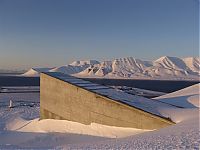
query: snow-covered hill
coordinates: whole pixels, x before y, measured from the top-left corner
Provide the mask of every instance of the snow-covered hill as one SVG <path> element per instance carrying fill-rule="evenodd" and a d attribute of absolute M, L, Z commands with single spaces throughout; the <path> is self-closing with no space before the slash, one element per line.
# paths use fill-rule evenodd
<path fill-rule="evenodd" d="M 30 69 L 26 72 L 23 74 L 21 75 L 24 76 L 31 77 L 35 77 L 40 76 L 38 75 L 42 72 L 47 72 L 53 68 L 32 68 Z"/>
<path fill-rule="evenodd" d="M 65 66 L 57 67 L 47 71 L 56 72 L 61 72 L 66 74 L 70 74 L 79 77 L 92 77 L 111 78 L 115 78 L 150 79 L 173 79 L 200 80 L 200 57 L 193 57 L 183 58 L 164 56 L 154 61 L 145 61 L 131 57 L 115 59 L 111 61 L 104 61 L 100 62 L 95 60 L 81 61 L 76 61 L 70 64 Z M 28 76 L 34 74 L 36 69 L 30 70 L 26 73 L 24 75 Z M 37 72 L 41 72 L 42 69 Z"/>

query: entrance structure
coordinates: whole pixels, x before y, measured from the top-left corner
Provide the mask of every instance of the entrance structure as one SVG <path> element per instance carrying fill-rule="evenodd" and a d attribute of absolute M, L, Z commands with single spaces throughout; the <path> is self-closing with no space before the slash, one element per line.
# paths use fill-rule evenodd
<path fill-rule="evenodd" d="M 174 123 L 160 114 L 158 110 L 161 108 L 172 107 L 166 104 L 153 100 L 133 95 L 120 91 L 114 89 L 109 87 L 100 85 L 87 81 L 64 74 L 55 72 L 50 72 L 46 73 L 41 73 L 40 80 L 40 115 L 41 119 L 62 119 L 66 120 L 73 121 L 85 124 L 97 123 L 112 126 L 125 127 L 129 127 L 143 129 L 156 129 L 160 128 L 165 127 Z"/>

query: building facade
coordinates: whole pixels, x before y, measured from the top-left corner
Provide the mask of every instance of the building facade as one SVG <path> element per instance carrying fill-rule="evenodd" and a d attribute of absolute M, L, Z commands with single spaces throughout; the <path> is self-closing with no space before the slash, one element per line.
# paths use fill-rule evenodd
<path fill-rule="evenodd" d="M 61 119 L 78 122 L 84 124 L 98 123 L 105 125 L 121 127 L 127 127 L 143 129 L 156 129 L 168 126 L 175 123 L 160 115 L 156 108 L 160 106 L 165 107 L 165 105 L 157 104 L 160 102 L 154 102 L 151 100 L 137 96 L 132 95 L 122 92 L 116 90 L 108 87 L 96 84 L 80 79 L 60 73 L 50 73 L 41 73 L 40 80 L 40 119 Z"/>

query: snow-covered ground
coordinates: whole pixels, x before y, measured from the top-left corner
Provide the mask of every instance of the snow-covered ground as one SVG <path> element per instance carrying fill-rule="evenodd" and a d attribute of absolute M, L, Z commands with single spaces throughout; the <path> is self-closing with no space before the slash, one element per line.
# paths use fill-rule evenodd
<path fill-rule="evenodd" d="M 199 149 L 200 142 L 199 121 L 199 84 L 187 88 L 170 94 L 168 94 L 154 99 L 167 103 L 170 98 L 170 104 L 177 105 L 185 108 L 163 108 L 159 110 L 162 115 L 171 118 L 176 124 L 159 130 L 149 131 L 139 129 L 112 127 L 93 123 L 90 125 L 85 125 L 78 123 L 69 121 L 48 119 L 44 120 L 39 120 L 39 102 L 38 104 L 39 97 L 39 93 L 32 93 L 32 100 L 25 92 L 24 96 L 19 96 L 12 95 L 12 99 L 15 107 L 11 109 L 7 107 L 12 93 L 0 93 L 0 149 Z M 182 100 L 189 102 L 182 105 Z M 29 104 L 31 100 L 32 105 Z M 192 104 L 195 107 L 191 107 Z"/>
<path fill-rule="evenodd" d="M 23 74 L 23 76 L 39 76 L 39 72 L 59 72 L 79 77 L 100 78 L 115 78 L 138 79 L 151 79 L 156 80 L 154 79 L 162 80 L 160 79 L 169 80 L 200 80 L 200 74 L 199 70 L 200 66 L 200 61 L 199 57 L 194 57 L 180 58 L 174 57 L 164 56 L 154 61 L 146 61 L 138 59 L 131 57 L 115 59 L 111 61 L 104 61 L 100 62 L 95 60 L 75 61 L 73 63 L 63 66 L 52 68 L 35 68 L 30 70 Z"/>
<path fill-rule="evenodd" d="M 90 144 L 70 145 L 60 146 L 57 148 L 63 149 L 61 148 L 70 149 L 93 149 L 91 150 L 98 149 L 138 149 L 142 150 L 151 149 L 184 149 L 188 150 L 193 149 L 199 149 L 200 147 L 199 123 L 199 115 L 198 117 L 199 110 L 187 110 L 186 113 L 183 109 L 181 112 L 180 110 L 180 115 L 185 115 L 183 114 L 187 113 L 192 118 L 184 119 L 176 125 L 165 128 L 158 130 L 141 134 L 124 138 L 112 140 L 102 141 L 104 142 L 98 142 Z"/>

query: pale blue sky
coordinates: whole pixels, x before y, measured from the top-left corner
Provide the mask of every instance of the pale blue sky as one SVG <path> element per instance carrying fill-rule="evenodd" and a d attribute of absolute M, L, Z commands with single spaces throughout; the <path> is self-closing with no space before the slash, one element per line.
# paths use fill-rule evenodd
<path fill-rule="evenodd" d="M 91 59 L 104 60 L 129 56 L 149 60 L 155 59 L 163 55 L 183 57 L 190 56 L 198 56 L 199 12 L 199 0 L 0 0 L 0 69 L 4 68 L 26 68 L 42 66 L 57 66 L 64 65 L 74 60 L 81 59 Z"/>

